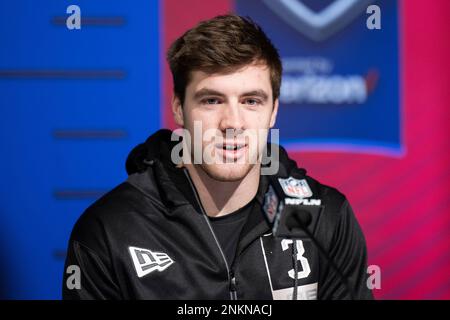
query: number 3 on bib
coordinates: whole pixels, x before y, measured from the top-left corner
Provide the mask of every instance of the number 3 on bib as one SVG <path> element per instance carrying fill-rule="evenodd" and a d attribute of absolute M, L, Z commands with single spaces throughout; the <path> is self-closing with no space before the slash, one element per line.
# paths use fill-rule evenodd
<path fill-rule="evenodd" d="M 297 275 L 297 279 L 302 279 L 308 277 L 311 271 L 310 268 L 307 258 L 302 255 L 306 252 L 305 251 L 302 240 L 296 240 L 297 252 L 297 260 L 300 261 L 302 267 L 302 271 L 298 272 Z M 281 242 L 282 250 L 284 251 L 288 249 L 289 245 L 293 243 L 293 240 L 289 239 L 283 239 Z M 295 279 L 295 273 L 294 269 L 290 269 L 292 270 L 289 270 L 288 274 L 290 278 Z"/>

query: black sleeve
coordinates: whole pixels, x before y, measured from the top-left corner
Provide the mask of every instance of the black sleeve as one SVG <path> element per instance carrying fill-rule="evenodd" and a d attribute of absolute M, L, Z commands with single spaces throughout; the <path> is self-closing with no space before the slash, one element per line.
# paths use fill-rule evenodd
<path fill-rule="evenodd" d="M 87 218 L 82 216 L 75 226 L 72 232 L 68 247 L 64 270 L 62 296 L 63 300 L 121 299 L 120 291 L 115 279 L 106 243 L 99 223 L 94 219 Z M 75 281 L 79 281 L 79 286 L 75 286 Z M 77 278 L 74 277 L 78 273 Z"/>
<path fill-rule="evenodd" d="M 334 231 L 329 253 L 331 257 L 347 282 L 346 284 L 336 270 L 329 265 L 323 275 L 323 279 L 319 289 L 319 298 L 324 299 L 343 300 L 347 299 L 368 300 L 373 299 L 373 295 L 367 284 L 367 252 L 365 238 L 349 203 L 346 199 L 340 209 L 338 222 Z"/>

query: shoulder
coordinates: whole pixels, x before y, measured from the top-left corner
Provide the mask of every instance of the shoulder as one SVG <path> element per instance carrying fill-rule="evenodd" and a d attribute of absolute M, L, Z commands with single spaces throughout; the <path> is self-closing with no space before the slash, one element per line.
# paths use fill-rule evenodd
<path fill-rule="evenodd" d="M 347 198 L 341 191 L 334 187 L 324 184 L 309 176 L 304 176 L 312 192 L 312 197 L 309 199 L 315 199 L 319 201 L 322 209 L 319 220 L 319 224 L 321 227 L 326 229 L 328 234 L 332 234 L 341 229 L 343 225 L 347 225 L 352 220 L 354 220 L 354 214 Z"/>
<path fill-rule="evenodd" d="M 88 207 L 80 216 L 77 220 L 73 228 L 71 235 L 71 239 L 87 245 L 101 241 L 113 230 L 117 231 L 121 229 L 127 224 L 137 223 L 147 216 L 160 214 L 158 213 L 165 209 L 155 194 L 151 194 L 148 189 L 152 187 L 152 182 L 147 177 L 147 185 L 138 185 L 133 183 L 130 179 L 120 184 L 105 194 Z M 146 175 L 146 173 L 133 174 L 133 179 L 144 179 L 138 175 Z M 148 190 L 141 190 L 145 188 Z"/>
<path fill-rule="evenodd" d="M 106 226 L 116 220 L 120 215 L 124 215 L 131 212 L 133 207 L 131 200 L 136 197 L 137 190 L 126 182 L 123 182 L 105 194 L 89 206 L 78 218 L 72 230 L 71 239 L 81 243 L 88 244 L 93 243 L 95 238 L 99 238 L 103 233 Z"/>
<path fill-rule="evenodd" d="M 312 192 L 312 198 L 320 199 L 323 206 L 331 207 L 334 211 L 339 210 L 348 202 L 346 196 L 340 191 L 336 188 L 331 186 L 326 185 L 313 178 L 309 176 L 305 176 L 305 179 L 308 185 Z"/>
<path fill-rule="evenodd" d="M 356 216 L 346 196 L 336 188 L 323 184 L 316 180 L 306 175 L 306 179 L 313 193 L 312 199 L 320 199 L 322 208 L 318 226 L 320 235 L 324 237 L 329 244 L 345 240 L 348 241 L 356 241 L 359 243 L 364 243 L 364 237 Z"/>

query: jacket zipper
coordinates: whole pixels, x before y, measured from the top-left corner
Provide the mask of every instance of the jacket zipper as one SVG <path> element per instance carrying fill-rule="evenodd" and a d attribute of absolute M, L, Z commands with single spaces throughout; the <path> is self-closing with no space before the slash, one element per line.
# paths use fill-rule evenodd
<path fill-rule="evenodd" d="M 186 168 L 183 168 L 183 172 L 184 172 L 194 193 L 194 195 L 201 211 L 201 213 L 205 220 L 219 250 L 226 267 L 229 287 L 230 299 L 233 300 L 237 300 L 236 284 L 236 280 L 233 272 L 231 271 L 225 256 L 218 240 L 214 232 L 207 215 L 200 200 L 199 196 L 190 176 Z"/>

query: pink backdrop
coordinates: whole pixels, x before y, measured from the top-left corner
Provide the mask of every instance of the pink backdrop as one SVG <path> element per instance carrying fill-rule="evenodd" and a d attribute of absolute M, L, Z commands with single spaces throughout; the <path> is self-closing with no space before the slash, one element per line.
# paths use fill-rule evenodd
<path fill-rule="evenodd" d="M 310 175 L 329 185 L 335 186 L 348 196 L 366 236 L 369 253 L 369 264 L 381 266 L 382 288 L 374 291 L 378 299 L 450 299 L 450 198 L 448 194 L 450 183 L 449 135 L 450 111 L 450 41 L 448 21 L 450 14 L 450 0 L 435 0 L 428 2 L 417 0 L 401 1 L 401 74 L 403 86 L 401 92 L 402 110 L 404 125 L 403 139 L 407 154 L 400 158 L 382 156 L 346 153 L 316 152 L 291 153 L 299 165 L 307 169 Z M 172 86 L 170 73 L 165 60 L 164 53 L 175 38 L 201 20 L 233 10 L 233 0 L 194 0 L 186 1 L 168 0 L 163 2 L 163 49 L 161 59 L 163 63 L 163 116 L 162 123 L 164 127 L 175 128 L 169 106 Z"/>

